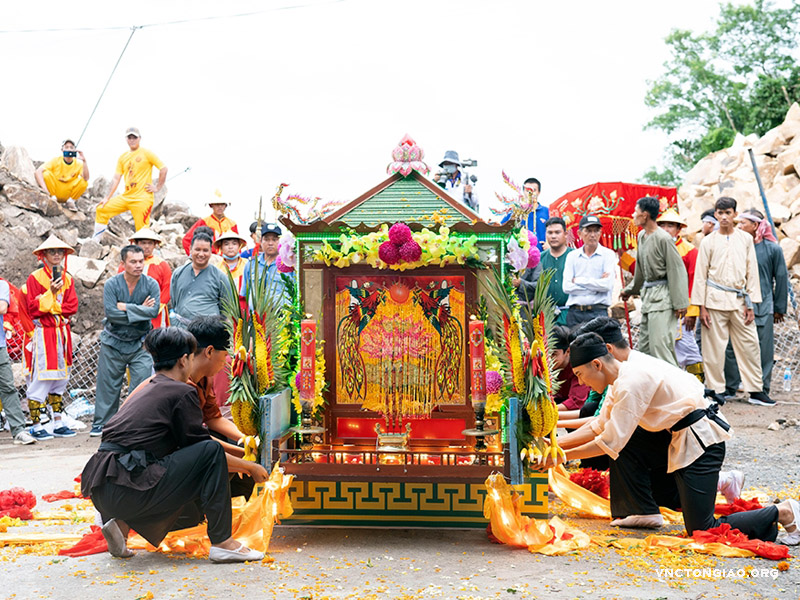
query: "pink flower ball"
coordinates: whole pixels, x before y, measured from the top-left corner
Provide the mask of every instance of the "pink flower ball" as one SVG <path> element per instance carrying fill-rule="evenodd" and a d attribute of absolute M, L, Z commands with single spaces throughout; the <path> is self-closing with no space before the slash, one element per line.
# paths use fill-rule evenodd
<path fill-rule="evenodd" d="M 379 258 L 388 265 L 396 264 L 400 259 L 398 248 L 396 245 L 389 241 L 382 243 L 379 248 Z"/>
<path fill-rule="evenodd" d="M 406 262 L 414 262 L 420 259 L 422 252 L 421 246 L 416 242 L 412 240 L 405 243 L 399 248 L 399 255 L 402 260 Z"/>
<path fill-rule="evenodd" d="M 531 246 L 538 246 L 538 239 L 536 235 L 532 232 L 528 230 L 528 239 L 530 243 Z"/>
<path fill-rule="evenodd" d="M 412 240 L 411 229 L 404 223 L 395 223 L 389 230 L 388 235 L 389 235 L 389 239 L 394 245 L 400 246 Z"/>
<path fill-rule="evenodd" d="M 300 389 L 301 383 L 301 373 L 299 370 L 296 374 L 295 379 L 295 384 L 298 390 Z"/>
<path fill-rule="evenodd" d="M 535 268 L 540 262 L 541 254 L 537 246 L 532 246 L 528 251 L 528 262 L 526 268 L 531 269 Z"/>
<path fill-rule="evenodd" d="M 503 383 L 502 377 L 499 372 L 495 371 L 486 371 L 486 388 L 487 394 L 491 394 L 500 393 Z"/>
<path fill-rule="evenodd" d="M 276 265 L 278 272 L 283 273 L 289 273 L 294 271 L 294 269 L 284 264 L 279 254 L 276 260 Z"/>

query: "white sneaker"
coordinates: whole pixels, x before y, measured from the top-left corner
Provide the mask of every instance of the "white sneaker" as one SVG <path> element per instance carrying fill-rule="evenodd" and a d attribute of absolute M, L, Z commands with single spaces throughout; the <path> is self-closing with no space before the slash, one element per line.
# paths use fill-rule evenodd
<path fill-rule="evenodd" d="M 240 544 L 239 548 L 235 550 L 230 550 L 215 546 L 211 547 L 209 553 L 209 560 L 214 563 L 235 563 L 249 561 L 260 561 L 265 557 L 262 552 L 250 549 L 242 544 Z"/>
<path fill-rule="evenodd" d="M 13 443 L 19 445 L 27 445 L 35 443 L 36 439 L 27 432 L 23 430 L 18 433 L 14 438 Z"/>
<path fill-rule="evenodd" d="M 723 494 L 728 504 L 732 504 L 736 499 L 740 498 L 741 492 L 743 488 L 745 477 L 744 472 L 737 470 L 725 471 L 720 472 L 718 486 L 718 491 Z"/>
<path fill-rule="evenodd" d="M 777 543 L 788 546 L 795 546 L 800 544 L 800 526 L 798 526 L 798 522 L 800 522 L 800 502 L 790 498 L 788 501 L 792 509 L 794 518 L 793 522 L 784 526 L 784 529 L 793 525 L 796 527 L 793 532 L 786 532 L 778 537 L 776 541 Z"/>
<path fill-rule="evenodd" d="M 612 520 L 610 525 L 615 527 L 636 528 L 651 528 L 655 529 L 663 526 L 663 518 L 661 514 L 645 515 L 633 515 L 623 518 Z"/>

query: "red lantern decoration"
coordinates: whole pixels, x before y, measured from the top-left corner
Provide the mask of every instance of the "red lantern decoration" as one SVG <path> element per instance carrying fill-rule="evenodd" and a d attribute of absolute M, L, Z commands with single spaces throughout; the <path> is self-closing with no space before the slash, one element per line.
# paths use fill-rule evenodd
<path fill-rule="evenodd" d="M 485 364 L 484 323 L 478 320 L 471 320 L 469 324 L 469 339 L 470 353 L 471 375 L 471 390 L 473 403 L 486 401 L 486 368 Z"/>
<path fill-rule="evenodd" d="M 317 325 L 315 321 L 311 319 L 304 319 L 301 323 L 300 348 L 300 376 L 298 384 L 298 391 L 301 400 L 312 400 L 315 395 L 315 381 L 316 375 L 315 371 L 316 347 L 316 333 Z"/>

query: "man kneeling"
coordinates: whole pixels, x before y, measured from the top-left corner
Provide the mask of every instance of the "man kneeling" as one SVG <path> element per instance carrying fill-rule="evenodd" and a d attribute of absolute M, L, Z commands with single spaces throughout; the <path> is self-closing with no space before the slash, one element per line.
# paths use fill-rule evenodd
<path fill-rule="evenodd" d="M 132 528 L 154 546 L 158 546 L 184 511 L 196 503 L 201 507 L 208 521 L 208 535 L 212 544 L 209 554 L 211 562 L 243 562 L 263 559 L 263 553 L 249 549 L 232 538 L 232 520 L 227 461 L 222 445 L 211 439 L 202 422 L 202 415 L 196 390 L 187 384 L 197 344 L 193 336 L 184 330 L 170 327 L 152 330 L 145 339 L 145 348 L 152 354 L 156 375 L 125 403 L 119 411 L 103 428 L 101 445 L 82 471 L 82 496 L 91 498 L 104 523 L 102 531 L 112 555 L 123 559 L 134 555 L 126 546 L 127 533 Z M 254 462 L 248 473 L 259 483 L 267 479 L 267 472 Z"/>
<path fill-rule="evenodd" d="M 787 545 L 797 545 L 800 541 L 800 503 L 793 499 L 763 508 L 715 518 L 714 511 L 720 470 L 725 454 L 725 442 L 731 438 L 729 425 L 718 412 L 719 406 L 705 398 L 702 384 L 692 375 L 653 357 L 642 355 L 633 361 L 620 362 L 610 354 L 603 339 L 595 333 L 586 333 L 578 336 L 570 345 L 570 363 L 580 382 L 599 392 L 609 387 L 600 416 L 574 433 L 574 446 L 566 452 L 565 460 L 581 459 L 606 454 L 615 460 L 638 426 L 648 432 L 667 432 L 659 443 L 654 442 L 649 452 L 666 454 L 667 472 L 672 474 L 679 494 L 685 527 L 688 535 L 726 523 L 753 539 L 776 541 L 779 522 L 787 533 L 777 542 Z"/>

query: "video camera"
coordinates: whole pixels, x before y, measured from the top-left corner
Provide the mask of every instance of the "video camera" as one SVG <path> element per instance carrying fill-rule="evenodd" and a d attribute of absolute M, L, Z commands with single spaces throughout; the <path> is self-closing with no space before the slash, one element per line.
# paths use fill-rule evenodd
<path fill-rule="evenodd" d="M 64 158 L 73 158 L 77 157 L 77 150 L 64 150 L 63 153 Z"/>

